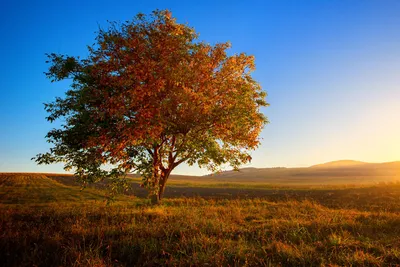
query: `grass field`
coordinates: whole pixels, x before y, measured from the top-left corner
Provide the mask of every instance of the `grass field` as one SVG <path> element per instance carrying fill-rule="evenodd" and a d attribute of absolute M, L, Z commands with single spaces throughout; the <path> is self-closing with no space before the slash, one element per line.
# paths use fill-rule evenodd
<path fill-rule="evenodd" d="M 171 180 L 162 205 L 151 206 L 145 196 L 145 192 L 137 186 L 138 178 L 131 177 L 133 188 L 128 195 L 119 196 L 114 204 L 108 205 L 104 202 L 105 191 L 100 188 L 87 188 L 82 191 L 73 181 L 71 176 L 36 174 L 0 174 L 0 257 L 2 266 L 158 266 L 163 265 L 178 266 L 400 266 L 400 184 L 394 181 L 388 181 L 375 184 L 328 184 L 324 186 L 317 183 L 310 186 L 286 184 L 282 185 L 257 181 L 247 184 L 239 180 L 232 184 L 211 177 L 200 182 L 189 177 L 176 177 Z"/>

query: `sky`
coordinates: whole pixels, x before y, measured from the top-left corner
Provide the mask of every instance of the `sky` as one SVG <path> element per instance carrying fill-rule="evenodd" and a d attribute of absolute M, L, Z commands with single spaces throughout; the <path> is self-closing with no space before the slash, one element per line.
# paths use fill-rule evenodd
<path fill-rule="evenodd" d="M 200 39 L 211 44 L 229 41 L 232 45 L 230 53 L 244 52 L 255 56 L 257 68 L 253 76 L 268 94 L 267 100 L 271 106 L 262 110 L 270 121 L 261 134 L 262 143 L 258 149 L 252 153 L 253 161 L 244 167 L 301 167 L 334 160 L 349 159 L 372 162 L 400 161 L 400 1 L 337 0 L 271 1 L 104 1 L 33 1 L 3 0 L 0 4 L 1 59 L 0 102 L 0 172 L 64 172 L 61 164 L 39 166 L 30 159 L 39 153 L 46 152 L 50 146 L 44 137 L 50 129 L 59 125 L 47 122 L 43 104 L 63 95 L 68 88 L 68 82 L 50 83 L 43 74 L 47 69 L 45 53 L 57 53 L 83 57 L 87 56 L 87 45 L 93 44 L 99 26 L 107 28 L 107 21 L 124 21 L 132 19 L 139 12 L 147 14 L 156 9 L 169 9 L 179 23 L 186 23 L 200 34 Z M 182 165 L 173 173 L 197 175 L 207 174 L 207 170 Z"/>

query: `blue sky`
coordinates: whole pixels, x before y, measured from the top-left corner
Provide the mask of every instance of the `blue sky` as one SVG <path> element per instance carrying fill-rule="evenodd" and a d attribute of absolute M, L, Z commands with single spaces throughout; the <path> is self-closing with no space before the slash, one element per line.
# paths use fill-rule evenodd
<path fill-rule="evenodd" d="M 53 52 L 83 57 L 87 55 L 86 46 L 94 42 L 95 33 L 99 26 L 107 27 L 107 20 L 126 21 L 139 12 L 148 13 L 155 9 L 170 9 L 179 22 L 187 23 L 200 33 L 200 39 L 212 43 L 230 41 L 232 45 L 231 53 L 244 52 L 255 55 L 257 67 L 254 76 L 268 93 L 268 102 L 272 105 L 264 110 L 271 122 L 262 133 L 263 142 L 257 151 L 253 152 L 253 161 L 249 166 L 259 167 L 280 166 L 305 166 L 338 159 L 352 159 L 373 162 L 400 160 L 400 1 L 332 0 L 326 1 L 112 1 L 14 1 L 4 0 L 0 5 L 1 54 L 0 105 L 0 172 L 62 172 L 62 165 L 38 166 L 30 159 L 38 153 L 45 152 L 49 147 L 44 138 L 48 130 L 55 126 L 46 121 L 42 103 L 52 101 L 57 96 L 62 96 L 68 86 L 66 82 L 50 84 L 43 73 L 47 70 L 45 53 Z M 174 173 L 203 174 L 206 172 L 194 167 L 182 166 Z"/>

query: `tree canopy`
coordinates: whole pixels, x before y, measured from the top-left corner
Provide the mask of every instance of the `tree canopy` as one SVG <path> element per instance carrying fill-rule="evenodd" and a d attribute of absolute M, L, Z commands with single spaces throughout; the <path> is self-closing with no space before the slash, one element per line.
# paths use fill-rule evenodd
<path fill-rule="evenodd" d="M 48 132 L 46 138 L 53 146 L 48 153 L 36 155 L 35 160 L 40 164 L 63 162 L 66 169 L 73 169 L 77 177 L 84 183 L 88 183 L 106 179 L 117 185 L 125 174 L 133 171 L 142 175 L 143 183 L 158 200 L 162 197 L 167 179 L 174 168 L 184 162 L 190 165 L 197 164 L 214 172 L 219 166 L 228 164 L 235 168 L 251 160 L 250 154 L 260 143 L 259 134 L 267 120 L 259 108 L 268 105 L 265 100 L 266 94 L 250 74 L 255 70 L 254 57 L 242 53 L 229 56 L 226 51 L 230 47 L 230 43 L 209 44 L 198 40 L 198 34 L 189 26 L 177 23 L 168 10 L 156 11 L 149 15 L 138 14 L 133 20 L 122 23 L 110 23 L 109 29 L 99 29 L 95 45 L 88 46 L 88 56 L 84 59 L 77 57 L 48 53 L 50 67 L 46 75 L 53 82 L 67 79 L 71 80 L 71 85 L 64 97 L 60 97 L 44 106 L 49 115 L 46 119 L 51 122 L 61 119 L 63 123 L 61 127 Z"/>

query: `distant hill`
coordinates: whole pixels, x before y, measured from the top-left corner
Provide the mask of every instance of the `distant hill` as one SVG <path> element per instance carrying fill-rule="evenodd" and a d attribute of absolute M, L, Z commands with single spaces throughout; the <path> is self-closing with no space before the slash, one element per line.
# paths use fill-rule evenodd
<path fill-rule="evenodd" d="M 392 162 L 378 163 L 379 167 L 380 166 L 383 168 L 391 168 L 400 169 L 400 161 L 394 161 L 396 162 Z"/>
<path fill-rule="evenodd" d="M 294 185 L 311 185 L 350 184 L 358 184 L 388 182 L 400 181 L 400 162 L 376 163 L 369 163 L 351 160 L 341 160 L 315 165 L 310 167 L 292 168 L 247 168 L 236 171 L 227 171 L 211 175 L 215 182 L 235 182 L 262 183 Z"/>
<path fill-rule="evenodd" d="M 360 161 L 350 160 L 340 160 L 336 161 L 333 161 L 325 163 L 314 165 L 309 168 L 331 168 L 355 166 L 363 165 L 368 164 L 368 163 Z"/>
<path fill-rule="evenodd" d="M 191 186 L 200 184 L 204 187 L 217 184 L 220 186 L 236 183 L 253 186 L 264 185 L 300 186 L 343 185 L 374 184 L 384 182 L 400 182 L 400 161 L 395 162 L 377 163 L 369 163 L 351 160 L 340 160 L 307 167 L 289 168 L 280 167 L 270 168 L 244 168 L 237 171 L 226 171 L 210 175 L 200 176 L 178 175 L 171 175 L 168 181 L 168 187 L 177 186 Z M 32 192 L 44 191 L 42 193 L 49 195 L 53 194 L 52 188 L 66 187 L 62 190 L 67 194 L 62 194 L 56 197 L 67 199 L 75 198 L 79 190 L 79 186 L 72 175 L 58 174 L 26 174 L 16 173 L 12 174 L 0 173 L 0 187 L 12 187 L 16 188 L 26 184 L 35 188 Z M 136 174 L 128 174 L 130 181 L 135 184 L 135 192 L 141 192 L 139 186 L 140 180 L 140 176 Z M 94 187 L 98 188 L 104 188 L 104 184 L 99 183 Z M 91 197 L 98 192 L 93 192 L 89 190 L 83 191 L 87 193 L 91 193 Z M 7 198 L 6 195 L 0 194 L 0 198 Z M 73 191 L 69 192 L 70 187 L 74 187 Z"/>

